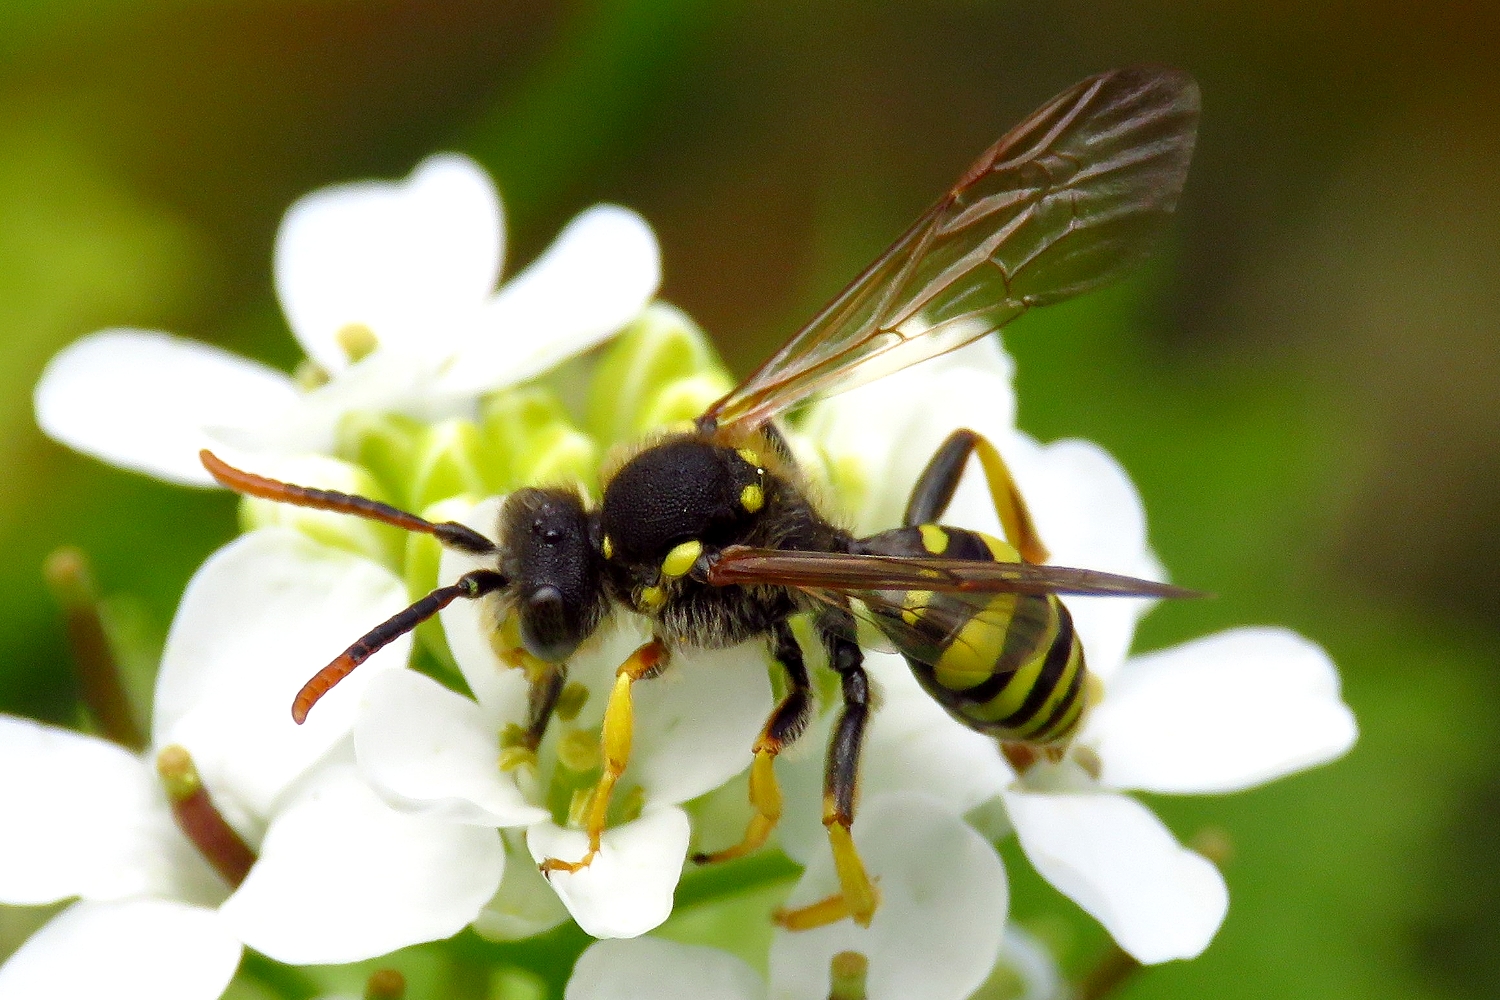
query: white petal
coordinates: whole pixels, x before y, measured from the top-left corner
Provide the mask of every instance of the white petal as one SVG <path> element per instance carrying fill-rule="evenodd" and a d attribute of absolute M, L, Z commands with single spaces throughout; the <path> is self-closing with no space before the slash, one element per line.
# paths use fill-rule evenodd
<path fill-rule="evenodd" d="M 118 1000 L 216 1000 L 228 985 L 238 964 L 242 948 L 214 910 L 172 901 L 148 898 L 114 902 L 82 902 L 68 908 L 30 938 L 0 969 L 0 1000 L 77 1000 L 81 998 L 108 997 Z"/>
<path fill-rule="evenodd" d="M 407 179 L 396 183 L 369 181 L 326 188 L 300 199 L 286 214 L 277 237 L 274 264 L 277 293 L 293 331 L 310 357 L 334 373 L 348 366 L 348 358 L 334 337 L 343 326 L 359 322 L 374 331 L 381 347 L 412 356 L 446 348 L 446 342 L 493 291 L 499 274 L 503 238 L 501 205 L 491 180 L 475 162 L 457 154 L 444 154 L 424 160 Z"/>
<path fill-rule="evenodd" d="M 995 337 L 987 337 L 958 351 L 892 375 L 820 403 L 811 412 L 804 428 L 820 442 L 841 485 L 863 495 L 855 497 L 854 524 L 857 532 L 870 533 L 899 526 L 911 490 L 930 456 L 955 429 L 967 427 L 995 439 L 1011 432 L 1016 408 L 1011 387 L 1013 365 Z"/>
<path fill-rule="evenodd" d="M 439 385 L 441 392 L 477 393 L 512 384 L 534 376 L 570 356 L 591 348 L 635 317 L 653 296 L 660 281 L 660 257 L 655 238 L 648 224 L 635 212 L 616 206 L 600 204 L 576 217 L 540 258 L 506 284 L 489 305 L 484 315 L 448 365 Z"/>
<path fill-rule="evenodd" d="M 216 552 L 190 580 L 170 632 L 157 681 L 154 721 L 156 746 L 179 743 L 188 749 L 226 818 L 248 830 L 269 813 L 274 799 L 351 728 L 359 693 L 375 673 L 402 666 L 409 652 L 411 637 L 400 638 L 370 659 L 314 707 L 305 725 L 297 726 L 290 717 L 291 701 L 304 682 L 367 631 L 407 605 L 405 586 L 386 569 L 362 557 L 322 545 L 294 531 L 272 527 L 245 535 Z"/>
<path fill-rule="evenodd" d="M 1350 749 L 1358 732 L 1354 716 L 1341 699 L 1338 673 L 1322 648 L 1295 633 L 1279 628 L 1239 628 L 1131 660 L 1110 682 L 1107 696 L 1091 715 L 1082 741 L 1095 746 L 1103 765 L 1101 780 L 1115 787 L 1179 793 L 1221 793 L 1243 789 L 1334 759 Z"/>
<path fill-rule="evenodd" d="M 1215 865 L 1181 845 L 1149 809 L 1125 796 L 1107 793 L 1066 794 L 1009 792 L 1003 796 L 1022 847 L 1040 875 L 1101 922 L 1123 949 L 1145 964 L 1195 957 L 1205 949 L 1222 922 L 1228 906 L 1227 888 Z"/>
<path fill-rule="evenodd" d="M 1042 540 L 1050 550 L 1052 564 L 1101 570 L 1151 580 L 1165 580 L 1164 571 L 1147 545 L 1144 508 L 1135 487 L 1119 463 L 1092 441 L 1064 440 L 1041 446 L 1019 432 L 1004 442 L 997 442 L 1027 502 Z M 1114 674 L 1128 653 L 1136 624 L 1154 602 L 1133 598 L 1071 597 L 1065 600 L 1084 648 L 1090 670 L 1106 680 Z M 964 495 L 972 470 L 955 501 L 955 510 L 976 511 L 988 503 L 987 496 Z"/>
<path fill-rule="evenodd" d="M 766 988 L 758 975 L 742 960 L 716 948 L 683 944 L 644 936 L 633 940 L 605 940 L 594 943 L 579 957 L 564 992 L 564 1000 L 763 1000 Z"/>
<path fill-rule="evenodd" d="M 634 821 L 605 831 L 601 851 L 589 867 L 576 873 L 554 872 L 549 877 L 555 891 L 584 932 L 598 938 L 625 938 L 638 936 L 658 926 L 670 915 L 673 897 L 687 851 L 690 829 L 687 815 L 677 807 L 666 807 L 649 811 Z M 550 857 L 570 861 L 581 859 L 587 851 L 587 833 L 543 823 L 528 830 L 528 848 L 538 864 Z"/>
<path fill-rule="evenodd" d="M 36 420 L 45 433 L 70 447 L 113 464 L 178 483 L 203 486 L 215 485 L 197 458 L 200 448 L 224 448 L 210 430 L 222 426 L 254 425 L 267 421 L 295 403 L 298 396 L 288 375 L 214 347 L 154 332 L 121 329 L 96 333 L 65 348 L 48 363 L 34 392 Z"/>
<path fill-rule="evenodd" d="M 723 650 L 683 650 L 670 664 L 662 676 L 633 686 L 636 719 L 628 779 L 640 784 L 651 803 L 679 804 L 717 787 L 748 767 L 752 760 L 752 746 L 773 706 L 765 642 L 758 639 Z"/>
<path fill-rule="evenodd" d="M 1008 888 L 1002 863 L 994 849 L 937 799 L 917 794 L 900 793 L 875 799 L 857 816 L 854 833 L 868 871 L 877 881 L 882 901 L 868 930 L 846 920 L 808 932 L 776 931 L 770 955 L 772 1000 L 824 1000 L 829 994 L 829 962 L 836 953 L 849 950 L 864 954 L 868 961 L 868 1000 L 963 1000 L 985 981 L 1000 950 L 1008 904 Z M 812 903 L 838 890 L 830 856 L 826 852 L 811 864 L 787 901 L 790 907 Z"/>
<path fill-rule="evenodd" d="M 378 675 L 367 685 L 355 722 L 354 739 L 361 772 L 390 804 L 399 809 L 456 822 L 492 826 L 522 826 L 547 820 L 549 813 L 526 802 L 514 781 L 498 769 L 500 729 L 475 702 L 414 671 L 398 670 Z"/>
<path fill-rule="evenodd" d="M 501 882 L 505 852 L 496 830 L 399 813 L 387 807 L 359 777 L 353 764 L 337 763 L 320 770 L 293 793 L 268 830 L 258 860 L 246 880 L 221 910 L 244 942 L 276 960 L 291 964 L 343 963 L 374 957 L 404 946 L 451 936 L 473 919 Z"/>
<path fill-rule="evenodd" d="M 526 834 L 507 830 L 502 834 L 506 847 L 506 868 L 500 887 L 473 922 L 473 928 L 482 938 L 498 941 L 519 940 L 545 932 L 569 919 L 568 912 L 525 848 Z"/>
<path fill-rule="evenodd" d="M 998 795 L 1015 777 L 992 740 L 954 721 L 917 683 L 904 659 L 891 653 L 867 652 L 865 664 L 881 692 L 867 732 L 860 777 L 861 796 L 868 798 L 900 791 L 921 792 L 942 800 L 959 815 Z M 784 813 L 779 833 L 784 851 L 803 864 L 825 848 L 826 836 L 821 820 L 821 793 L 828 724 L 837 713 L 830 713 L 801 740 L 792 756 L 776 765 L 784 787 Z"/>
<path fill-rule="evenodd" d="M 7 819 L 0 823 L 0 902 L 25 905 L 51 903 L 74 895 L 92 899 L 113 899 L 142 894 L 179 894 L 214 903 L 217 879 L 176 829 L 153 771 L 140 758 L 113 743 L 24 719 L 0 715 L 0 796 Z"/>

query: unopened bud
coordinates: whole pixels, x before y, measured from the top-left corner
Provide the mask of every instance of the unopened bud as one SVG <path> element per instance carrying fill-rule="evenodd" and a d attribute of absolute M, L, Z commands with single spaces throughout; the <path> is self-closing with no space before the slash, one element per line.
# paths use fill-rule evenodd
<path fill-rule="evenodd" d="M 44 578 L 64 613 L 69 648 L 74 662 L 81 698 L 103 735 L 131 749 L 140 750 L 146 746 L 145 733 L 136 718 L 104 619 L 89 563 L 83 551 L 74 547 L 62 547 L 50 554 L 44 564 Z"/>
<path fill-rule="evenodd" d="M 644 414 L 667 384 L 711 372 L 727 379 L 714 351 L 701 329 L 680 309 L 661 303 L 652 303 L 616 337 L 596 368 L 588 395 L 587 430 L 606 446 L 633 438 L 644 425 Z M 701 406 L 687 416 L 692 417 L 703 411 Z"/>
<path fill-rule="evenodd" d="M 160 750 L 155 761 L 177 825 L 202 856 L 233 889 L 241 884 L 256 860 L 255 855 L 217 809 L 204 786 L 189 752 L 181 745 L 172 745 Z"/>
<path fill-rule="evenodd" d="M 1228 831 L 1220 826 L 1207 826 L 1199 830 L 1189 841 L 1189 847 L 1210 861 L 1217 867 L 1222 868 L 1232 859 L 1234 851 L 1232 839 Z"/>
<path fill-rule="evenodd" d="M 335 454 L 340 458 L 368 469 L 382 485 L 404 506 L 411 506 L 410 485 L 414 475 L 419 442 L 424 429 L 422 423 L 401 414 L 352 411 L 341 418 L 336 431 Z"/>
<path fill-rule="evenodd" d="M 404 975 L 398 970 L 391 968 L 383 968 L 375 971 L 368 978 L 364 994 L 365 1000 L 404 1000 L 406 993 L 406 981 Z"/>
<path fill-rule="evenodd" d="M 479 499 L 493 491 L 483 470 L 482 442 L 479 429 L 471 420 L 449 419 L 430 426 L 422 435 L 418 443 L 409 485 L 410 504 L 420 509 L 454 497 L 467 496 Z"/>
<path fill-rule="evenodd" d="M 855 951 L 843 951 L 834 955 L 830 962 L 830 987 L 829 1000 L 866 1000 L 866 985 L 868 970 L 868 961 L 863 954 Z"/>

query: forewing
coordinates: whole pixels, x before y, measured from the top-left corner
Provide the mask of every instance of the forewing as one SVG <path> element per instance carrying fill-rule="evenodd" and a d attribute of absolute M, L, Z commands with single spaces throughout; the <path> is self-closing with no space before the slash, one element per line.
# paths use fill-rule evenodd
<path fill-rule="evenodd" d="M 1177 204 L 1194 146 L 1199 106 L 1198 87 L 1186 73 L 1163 68 L 1137 67 L 1093 76 L 1055 98 L 997 142 L 904 235 L 757 371 L 708 410 L 704 419 L 719 425 L 756 426 L 812 395 L 848 389 L 957 348 L 1002 327 L 1033 306 L 1060 301 L 1116 279 L 1139 262 Z"/>
<path fill-rule="evenodd" d="M 909 591 L 918 590 L 976 594 L 1013 593 L 1169 598 L 1198 597 L 1201 593 L 1167 584 L 1093 570 L 1026 563 L 827 552 L 795 551 L 728 546 L 708 570 L 707 579 L 711 585 L 774 585 L 795 587 L 807 591 L 834 591 L 855 596 L 868 591 Z"/>

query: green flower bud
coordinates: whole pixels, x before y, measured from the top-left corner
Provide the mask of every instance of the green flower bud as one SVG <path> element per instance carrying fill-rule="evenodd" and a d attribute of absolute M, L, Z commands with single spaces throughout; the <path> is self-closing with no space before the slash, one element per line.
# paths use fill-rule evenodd
<path fill-rule="evenodd" d="M 668 382 L 643 403 L 630 436 L 636 436 L 657 428 L 691 422 L 733 387 L 733 382 L 723 370 L 715 369 Z"/>
<path fill-rule="evenodd" d="M 443 549 L 435 537 L 423 533 L 411 532 L 405 534 L 404 583 L 413 602 L 436 589 L 439 584 L 439 570 Z M 416 639 L 444 665 L 456 669 L 456 664 L 447 643 L 440 619 L 435 617 L 419 625 L 415 631 Z M 460 520 L 467 517 L 480 498 L 474 494 L 445 499 L 422 510 L 419 515 L 428 521 L 437 522 Z"/>
<path fill-rule="evenodd" d="M 487 399 L 481 412 L 482 433 L 492 489 L 505 492 L 520 486 L 582 482 L 590 486 L 596 478 L 599 449 L 593 440 L 577 429 L 558 395 L 551 389 L 532 384 L 500 392 Z"/>
<path fill-rule="evenodd" d="M 252 497 L 243 497 L 239 510 L 239 519 L 243 530 L 247 532 L 270 526 L 288 527 L 301 532 L 325 544 L 352 551 L 399 570 L 405 532 L 391 526 L 336 512 L 316 510 Z M 264 472 L 277 479 L 302 485 L 353 494 L 388 503 L 392 500 L 369 471 L 358 465 L 327 456 L 305 455 L 280 462 Z"/>
<path fill-rule="evenodd" d="M 536 437 L 525 451 L 515 457 L 513 471 L 517 486 L 561 486 L 581 484 L 586 491 L 596 491 L 600 449 L 590 436 L 570 427 L 554 426 Z"/>
<path fill-rule="evenodd" d="M 728 388 L 730 381 L 705 335 L 681 310 L 660 302 L 649 305 L 639 317 L 617 336 L 595 370 L 588 397 L 586 429 L 606 446 L 635 437 L 644 428 L 656 425 L 645 421 L 645 410 L 652 407 L 666 384 L 700 375 L 716 375 Z M 696 416 L 704 407 L 700 406 L 688 416 Z"/>
<path fill-rule="evenodd" d="M 409 501 L 408 489 L 417 464 L 417 455 L 425 427 L 417 420 L 398 414 L 356 411 L 344 414 L 337 429 L 335 453 L 339 458 L 361 465 L 370 471 L 391 495 Z"/>
<path fill-rule="evenodd" d="M 432 425 L 424 431 L 418 443 L 415 465 L 408 484 L 411 507 L 423 508 L 449 498 L 467 494 L 481 497 L 492 491 L 483 472 L 483 446 L 479 428 L 468 420 L 450 419 Z"/>

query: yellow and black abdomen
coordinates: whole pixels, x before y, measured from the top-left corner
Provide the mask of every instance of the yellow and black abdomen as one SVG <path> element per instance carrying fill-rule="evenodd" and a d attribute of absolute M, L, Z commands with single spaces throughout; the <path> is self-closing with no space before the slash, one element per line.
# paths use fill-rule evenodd
<path fill-rule="evenodd" d="M 1089 685 L 1083 651 L 1068 611 L 1053 594 L 957 593 L 910 591 L 880 594 L 881 600 L 869 602 L 873 619 L 906 659 L 922 687 L 960 723 L 1003 741 L 1043 745 L 1064 742 L 1074 733 L 1086 706 Z M 935 525 L 922 525 L 885 532 L 860 541 L 860 550 L 873 554 L 1019 562 L 1019 553 L 1003 541 L 978 532 Z"/>

